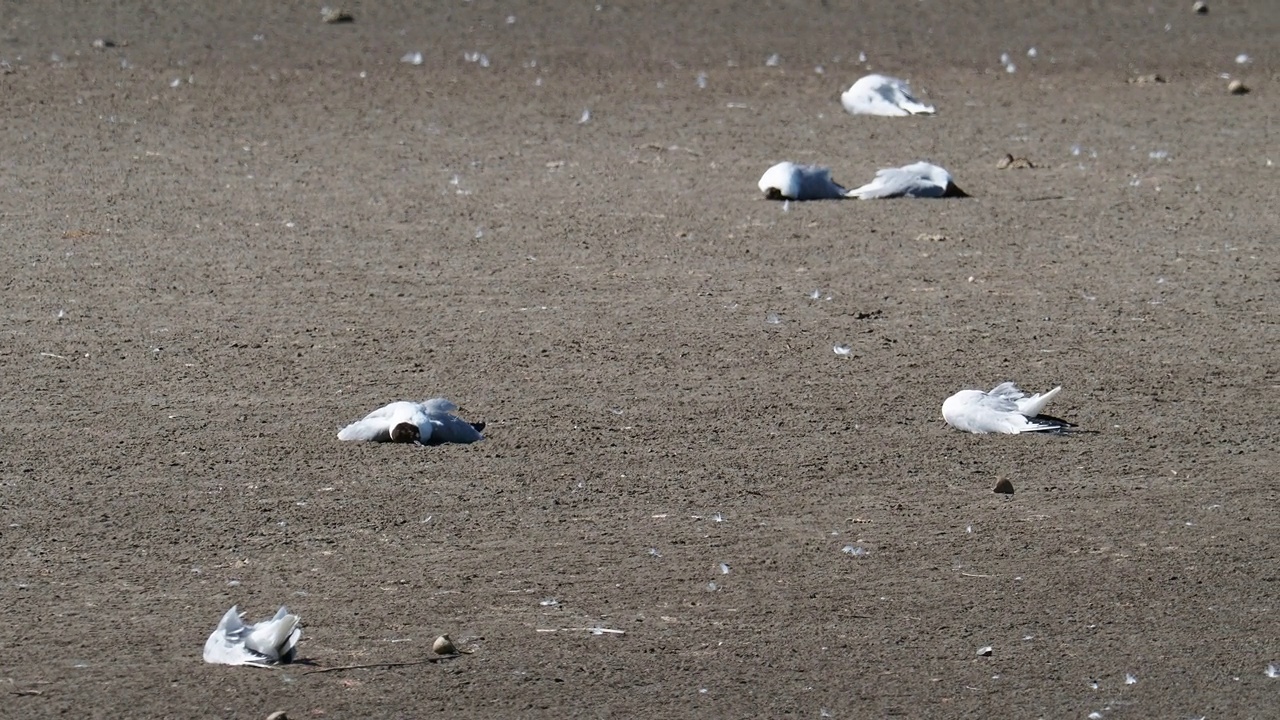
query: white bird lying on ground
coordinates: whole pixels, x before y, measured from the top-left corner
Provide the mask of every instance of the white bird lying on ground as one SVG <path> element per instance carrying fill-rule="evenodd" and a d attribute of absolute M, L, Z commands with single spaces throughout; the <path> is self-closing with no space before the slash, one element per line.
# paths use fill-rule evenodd
<path fill-rule="evenodd" d="M 863 199 L 875 199 L 905 197 L 918 198 L 968 197 L 970 196 L 956 185 L 948 172 L 944 169 L 926 162 L 917 162 L 900 168 L 891 168 L 878 170 L 874 180 L 867 184 L 849 191 L 846 195 Z"/>
<path fill-rule="evenodd" d="M 830 178 L 830 169 L 814 165 L 799 165 L 789 162 L 781 162 L 768 169 L 757 184 L 768 200 L 806 200 L 839 199 L 846 197 L 847 190 Z"/>
<path fill-rule="evenodd" d="M 1026 432 L 1066 430 L 1070 424 L 1055 418 L 1044 417 L 1039 415 L 1047 405 L 1061 390 L 1061 385 L 1043 394 L 1034 394 L 1029 397 L 1012 382 L 1004 382 L 988 392 L 977 390 L 963 390 L 946 399 L 942 406 L 942 414 L 945 421 L 954 428 L 976 434 L 998 433 L 1015 434 Z"/>
<path fill-rule="evenodd" d="M 471 443 L 483 440 L 481 432 L 485 426 L 483 422 L 469 423 L 451 413 L 459 407 L 445 398 L 435 398 L 424 402 L 398 401 L 374 410 L 362 419 L 347 426 L 338 433 L 338 440 L 414 443 L 424 445 L 437 445 L 445 443 Z"/>
<path fill-rule="evenodd" d="M 302 633 L 299 616 L 290 614 L 283 605 L 272 619 L 246 625 L 242 620 L 242 614 L 234 606 L 225 613 L 217 627 L 205 643 L 203 657 L 206 663 L 265 667 L 292 662 Z"/>
<path fill-rule="evenodd" d="M 904 116 L 916 114 L 934 114 L 935 108 L 920 102 L 912 95 L 908 84 L 901 79 L 873 73 L 860 79 L 841 95 L 841 101 L 846 111 L 852 114 L 859 114 L 883 116 Z"/>

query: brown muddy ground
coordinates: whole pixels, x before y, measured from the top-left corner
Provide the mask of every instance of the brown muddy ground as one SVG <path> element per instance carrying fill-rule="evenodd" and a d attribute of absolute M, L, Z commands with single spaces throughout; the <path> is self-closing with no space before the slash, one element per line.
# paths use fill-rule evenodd
<path fill-rule="evenodd" d="M 1280 657 L 1280 543 L 1277 406 L 1280 377 L 1276 63 L 1280 5 L 1218 1 L 1200 18 L 1189 3 L 739 2 L 565 4 L 473 2 L 352 4 L 354 25 L 322 25 L 318 3 L 209 3 L 185 16 L 149 3 L 6 3 L 1 13 L 0 235 L 4 247 L 0 406 L 0 716 L 7 717 L 374 717 L 1086 717 L 1275 717 L 1280 685 L 1263 671 Z M 974 200 L 777 204 L 760 199 L 755 179 L 780 159 L 826 163 L 846 185 L 923 157 L 948 167 Z M 1070 437 L 962 435 L 941 423 L 938 406 L 953 391 L 1008 379 L 1034 390 L 1065 386 L 1051 410 L 1090 431 Z M 443 394 L 490 424 L 485 443 L 431 448 L 339 444 L 335 430 L 383 402 Z M 304 618 L 303 665 L 271 670 L 204 665 L 200 647 L 232 603 L 259 618 L 285 603 Z M 837 95 L 868 68 L 908 77 L 939 115 L 895 120 L 846 116 Z M 422 661 L 440 632 L 475 652 L 448 662 L 313 673 L 322 667 Z M 1035 170 L 997 170 L 1006 151 L 1032 159 Z M 1255 91 L 1231 98 L 1222 71 L 1244 79 Z M 1014 482 L 1014 497 L 991 492 L 998 477 Z M 1154 72 L 1167 84 L 1127 83 Z"/>

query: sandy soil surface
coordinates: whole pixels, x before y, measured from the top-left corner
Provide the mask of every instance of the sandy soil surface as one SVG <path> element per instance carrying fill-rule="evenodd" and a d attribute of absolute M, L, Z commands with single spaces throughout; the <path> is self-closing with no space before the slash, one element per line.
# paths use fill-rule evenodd
<path fill-rule="evenodd" d="M 318 3 L 208 2 L 184 15 L 152 3 L 8 2 L 0 12 L 0 226 L 4 285 L 0 321 L 0 715 L 7 717 L 427 717 L 1105 717 L 1269 717 L 1280 703 L 1280 681 L 1263 673 L 1280 655 L 1280 542 L 1278 452 L 1277 64 L 1280 4 L 1218 1 L 1200 17 L 1185 3 L 763 2 L 475 3 L 353 3 L 354 24 L 321 24 Z M 775 203 L 760 198 L 755 179 L 777 160 L 827 163 L 846 185 L 923 157 L 949 168 L 973 200 Z M 444 394 L 490 425 L 483 444 L 429 448 L 339 444 L 336 429 L 386 401 Z M 964 435 L 943 425 L 938 408 L 949 393 L 1009 379 L 1033 391 L 1065 386 L 1051 410 L 1089 431 L 1069 437 Z M 199 651 L 220 615 L 234 603 L 259 618 L 284 603 L 303 617 L 302 664 L 273 671 L 204 665 Z M 838 93 L 869 69 L 904 76 L 940 112 L 929 118 L 853 118 L 839 108 Z M 474 652 L 445 663 L 420 664 L 441 632 Z M 1035 170 L 996 169 L 1005 152 L 1031 158 Z M 1228 97 L 1220 72 L 1245 79 L 1253 93 Z M 1166 84 L 1127 82 L 1157 72 Z M 1017 494 L 991 492 L 1003 476 Z"/>

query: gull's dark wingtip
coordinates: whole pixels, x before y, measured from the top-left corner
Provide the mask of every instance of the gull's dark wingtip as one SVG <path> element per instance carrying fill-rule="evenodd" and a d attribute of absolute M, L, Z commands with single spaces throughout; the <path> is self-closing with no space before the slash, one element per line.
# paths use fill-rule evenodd
<path fill-rule="evenodd" d="M 1038 415 L 1028 419 L 1029 421 L 1049 426 L 1040 431 L 1047 434 L 1062 435 L 1078 434 L 1082 433 L 1091 434 L 1097 431 L 1084 430 L 1080 430 L 1077 425 L 1068 421 L 1053 416 L 1043 415 Z"/>

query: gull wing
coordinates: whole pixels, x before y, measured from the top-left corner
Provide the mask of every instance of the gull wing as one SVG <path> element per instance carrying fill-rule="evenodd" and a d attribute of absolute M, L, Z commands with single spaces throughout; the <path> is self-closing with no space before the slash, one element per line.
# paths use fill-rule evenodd
<path fill-rule="evenodd" d="M 423 401 L 421 405 L 424 411 L 429 415 L 446 414 L 456 411 L 458 407 L 455 403 L 443 397 L 438 397 Z"/>
<path fill-rule="evenodd" d="M 253 659 L 245 653 L 241 640 L 246 628 L 242 621 L 237 607 L 234 606 L 224 614 L 216 628 L 206 641 L 203 651 L 203 658 L 206 663 L 215 664 L 240 665 Z"/>
<path fill-rule="evenodd" d="M 300 620 L 299 616 L 289 613 L 286 607 L 282 606 L 271 620 L 263 621 L 253 625 L 244 641 L 245 648 L 258 655 L 267 662 L 289 662 L 294 654 L 297 643 L 301 637 Z"/>
<path fill-rule="evenodd" d="M 882 97 L 908 113 L 915 115 L 926 115 L 933 114 L 933 106 L 924 104 L 911 95 L 911 88 L 899 79 L 895 78 L 886 78 L 887 82 L 882 83 L 877 89 Z"/>
<path fill-rule="evenodd" d="M 888 168 L 877 171 L 875 178 L 872 182 L 849 191 L 846 195 L 863 199 L 877 199 L 907 196 L 923 196 L 922 192 L 927 192 L 930 183 L 917 173 L 905 168 Z M 937 195 L 942 195 L 940 190 Z"/>
<path fill-rule="evenodd" d="M 1047 404 L 1061 391 L 1061 385 L 1045 393 L 1028 396 L 1012 382 L 1006 382 L 998 385 L 987 394 L 987 406 L 1010 414 L 1001 423 L 1003 428 L 1001 432 L 1015 433 L 1065 429 L 1070 425 L 1051 418 L 1039 417 Z"/>
<path fill-rule="evenodd" d="M 422 443 L 433 445 L 447 443 L 473 443 L 484 439 L 482 434 L 476 426 L 452 414 L 457 408 L 456 404 L 444 398 L 436 398 L 424 402 L 423 407 L 427 414 L 431 432 L 429 438 L 424 437 Z"/>
<path fill-rule="evenodd" d="M 839 199 L 846 196 L 847 190 L 831 179 L 829 168 L 813 165 L 799 167 L 799 190 L 797 200 Z"/>
<path fill-rule="evenodd" d="M 1035 417 L 1029 418 L 1015 411 L 1003 415 L 994 425 L 994 431 L 1009 434 L 1018 434 L 1026 432 L 1035 432 L 1064 429 L 1064 425 L 1039 422 Z"/>
<path fill-rule="evenodd" d="M 1015 407 L 1010 408 L 1029 418 L 1033 418 L 1041 414 L 1050 401 L 1061 391 L 1061 385 L 1045 393 L 1028 396 L 1012 382 L 1004 382 L 992 389 L 987 395 L 1000 398 L 1004 401 L 1013 403 Z"/>
<path fill-rule="evenodd" d="M 1026 397 L 1026 394 L 1012 382 L 1003 382 L 995 387 L 987 393 L 988 397 L 1001 402 L 1005 409 L 1018 411 L 1017 402 Z"/>

